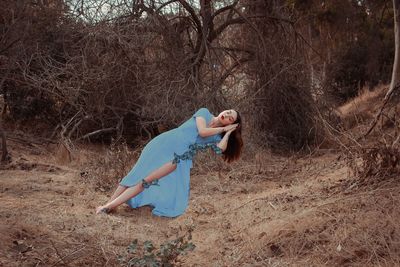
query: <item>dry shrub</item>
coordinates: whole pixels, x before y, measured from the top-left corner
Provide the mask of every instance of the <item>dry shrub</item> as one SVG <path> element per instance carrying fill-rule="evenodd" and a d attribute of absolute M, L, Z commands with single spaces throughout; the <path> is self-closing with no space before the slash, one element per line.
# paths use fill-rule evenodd
<path fill-rule="evenodd" d="M 158 31 L 159 23 L 150 19 L 146 22 L 138 21 L 117 21 L 113 24 L 101 23 L 94 25 L 80 25 L 74 21 L 63 18 L 57 28 L 51 28 L 54 40 L 50 45 L 54 46 L 51 53 L 45 50 L 36 52 L 28 58 L 21 58 L 17 72 L 7 80 L 8 89 L 6 94 L 11 116 L 17 119 L 24 118 L 28 119 L 39 114 L 46 117 L 47 121 L 71 139 L 106 137 L 121 135 L 129 137 L 140 135 L 154 136 L 161 121 L 167 119 L 173 124 L 182 119 L 183 114 L 174 112 L 170 102 L 188 100 L 177 95 L 188 95 L 190 88 L 182 87 L 177 80 L 181 80 L 180 69 L 174 68 L 170 65 L 180 65 L 181 56 L 174 54 L 179 48 L 170 48 L 167 52 L 159 46 L 170 33 L 166 28 L 163 32 Z M 36 107 L 46 107 L 50 110 L 45 112 Z"/>
<path fill-rule="evenodd" d="M 336 199 L 327 203 L 300 213 L 283 225 L 280 225 L 262 240 L 263 249 L 253 254 L 256 261 L 266 261 L 271 258 L 282 258 L 295 262 L 301 266 L 370 266 L 374 265 L 387 266 L 398 266 L 400 262 L 400 226 L 397 222 L 400 218 L 400 196 L 398 188 L 377 190 Z"/>
<path fill-rule="evenodd" d="M 220 102 L 214 95 L 215 91 L 200 82 L 203 78 L 208 81 L 208 76 L 200 71 L 195 78 L 192 72 L 193 63 L 192 58 L 198 55 L 191 50 L 192 38 L 188 13 L 175 14 L 176 18 L 171 20 L 172 15 L 157 11 L 157 6 L 148 6 L 144 3 L 131 5 L 126 3 L 125 14 L 119 14 L 110 19 L 100 16 L 95 23 L 76 17 L 59 0 L 60 5 L 37 5 L 28 1 L 5 1 L 4 5 L 10 4 L 7 11 L 10 15 L 16 12 L 20 19 L 16 25 L 6 20 L 11 16 L 4 14 L 6 25 L 13 28 L 14 35 L 0 36 L 2 39 L 21 40 L 6 47 L 5 57 L 14 64 L 4 64 L 4 68 L 0 65 L 0 73 L 3 77 L 5 98 L 8 105 L 9 116 L 18 120 L 31 120 L 36 117 L 49 123 L 50 127 L 56 127 L 57 132 L 63 132 L 65 137 L 72 140 L 82 138 L 101 139 L 109 141 L 111 136 L 124 136 L 128 138 L 144 135 L 152 137 L 159 133 L 158 127 L 163 126 L 170 127 L 175 126 L 201 105 L 219 106 Z M 92 3 L 94 9 L 100 9 L 105 3 Z M 225 73 L 216 76 L 223 76 L 218 85 L 212 88 L 219 88 L 225 77 Z M 198 65 L 205 64 L 200 59 Z M 141 16 L 144 11 L 147 15 Z"/>
<path fill-rule="evenodd" d="M 328 63 L 325 83 L 324 86 L 324 92 L 327 98 L 331 100 L 335 103 L 342 103 L 357 96 L 362 90 L 365 85 L 371 88 L 377 85 L 382 81 L 386 83 L 390 81 L 390 76 L 392 67 L 389 59 L 393 58 L 393 51 L 388 46 L 394 41 L 390 40 L 393 36 L 386 36 L 391 42 L 377 42 L 371 31 L 370 35 L 365 36 L 360 40 L 351 42 L 347 42 L 341 47 L 336 48 L 333 53 L 331 62 Z"/>
<path fill-rule="evenodd" d="M 264 93 L 264 111 L 265 117 L 258 121 L 261 129 L 265 131 L 268 130 L 267 141 L 273 149 L 288 149 L 299 150 L 312 143 L 315 136 L 315 131 L 313 115 L 312 101 L 305 88 L 296 85 L 287 84 L 271 88 Z"/>
<path fill-rule="evenodd" d="M 397 178 L 400 173 L 400 149 L 395 147 L 387 147 L 382 145 L 378 145 L 373 147 L 364 147 L 357 150 L 353 152 L 351 156 L 349 156 L 349 165 L 353 172 L 359 179 L 358 183 L 378 183 L 393 177 Z"/>
<path fill-rule="evenodd" d="M 108 149 L 104 152 L 92 157 L 90 161 L 86 163 L 81 173 L 82 177 L 96 188 L 102 191 L 107 191 L 115 188 L 116 184 L 127 174 L 134 165 L 139 156 L 137 150 L 131 150 L 125 142 L 112 142 Z"/>
<path fill-rule="evenodd" d="M 60 0 L 60 5 L 35 5 L 28 1 L 21 1 L 21 7 L 11 6 L 11 11 L 28 9 L 34 12 L 21 15 L 23 23 L 14 32 L 24 37 L 17 45 L 11 46 L 6 55 L 13 63 L 12 68 L 1 70 L 5 77 L 5 94 L 11 117 L 18 119 L 31 119 L 35 117 L 47 122 L 63 138 L 73 140 L 84 139 L 109 141 L 112 136 L 122 136 L 126 139 L 139 136 L 153 137 L 159 133 L 158 128 L 165 126 L 169 128 L 176 126 L 197 108 L 206 104 L 210 109 L 237 108 L 245 114 L 258 116 L 249 126 L 263 133 L 254 137 L 276 148 L 300 149 L 314 139 L 314 120 L 309 79 L 306 74 L 305 52 L 290 20 L 290 11 L 281 3 L 267 3 L 263 1 L 237 1 L 218 10 L 207 1 L 200 1 L 200 12 L 195 4 L 188 3 L 171 13 L 158 10 L 157 4 L 145 1 L 132 5 L 127 2 L 106 16 L 86 20 L 76 14 L 83 10 L 77 5 L 75 10 L 67 9 Z M 93 10 L 101 10 L 107 1 L 86 4 L 83 0 L 82 6 L 91 5 Z M 29 31 L 21 35 L 22 28 L 30 24 Z M 240 91 L 240 99 L 234 94 L 226 91 Z M 245 83 L 252 84 L 251 88 L 242 88 Z M 231 80 L 228 85 L 225 81 L 228 76 Z"/>
<path fill-rule="evenodd" d="M 309 67 L 306 61 L 306 50 L 302 41 L 298 36 L 295 27 L 289 21 L 290 13 L 284 4 L 276 2 L 272 3 L 265 1 L 248 1 L 249 15 L 266 15 L 249 25 L 243 25 L 242 33 L 246 48 L 254 52 L 254 60 L 248 63 L 246 70 L 247 85 L 246 92 L 247 96 L 243 103 L 243 110 L 250 115 L 248 120 L 249 128 L 253 129 L 252 134 L 253 139 L 261 141 L 260 143 L 278 150 L 299 150 L 308 146 L 314 141 L 316 136 L 315 119 L 315 104 L 311 94 L 311 80 L 306 71 Z M 271 17 L 283 18 L 272 21 Z"/>
<path fill-rule="evenodd" d="M 388 89 L 388 85 L 380 85 L 370 90 L 364 87 L 356 97 L 348 101 L 344 104 L 337 108 L 341 115 L 346 116 L 353 114 L 357 114 L 366 112 L 371 111 L 371 107 L 373 107 L 373 110 L 377 110 Z"/>
<path fill-rule="evenodd" d="M 380 85 L 373 89 L 374 90 L 363 89 L 358 96 L 348 101 L 337 109 L 338 114 L 345 129 L 350 129 L 357 125 L 367 122 L 373 119 L 375 113 L 379 108 L 382 100 L 388 89 L 388 87 L 384 85 Z"/>
<path fill-rule="evenodd" d="M 394 106 L 383 113 L 382 117 L 378 122 L 374 132 L 370 135 L 365 137 L 355 146 L 349 146 L 346 153 L 347 157 L 347 163 L 356 178 L 354 186 L 359 184 L 364 185 L 374 184 L 379 186 L 383 182 L 397 177 L 400 173 L 400 148 L 399 143 L 400 137 L 398 129 L 399 125 L 396 114 L 398 107 Z M 355 99 L 353 103 L 358 103 L 360 111 L 358 112 L 352 104 L 344 105 L 343 110 L 349 115 L 357 116 L 367 112 L 367 107 L 369 107 L 371 112 L 376 113 L 380 107 L 377 103 L 381 102 L 379 97 L 384 93 L 384 88 L 379 88 L 376 93 L 366 93 L 364 97 L 360 96 L 359 99 Z M 362 136 L 367 130 L 361 132 Z"/>
<path fill-rule="evenodd" d="M 5 41 L 0 44 L 0 49 L 3 59 L 0 63 L 0 89 L 4 95 L 5 103 L 15 119 L 35 118 L 37 116 L 44 120 L 50 120 L 49 123 L 54 123 L 54 103 L 48 101 L 47 97 L 40 92 L 32 89 L 25 81 L 20 69 L 21 62 L 31 60 L 38 54 L 45 54 L 56 55 L 57 44 L 52 43 L 58 24 L 62 23 L 60 19 L 63 11 L 64 5 L 63 1 L 54 0 L 54 1 L 39 4 L 29 1 L 23 0 L 21 1 L 2 1 L 0 4 L 0 14 L 2 18 L 0 25 L 1 30 L 0 38 Z M 40 75 L 40 69 L 36 68 L 37 74 Z"/>
<path fill-rule="evenodd" d="M 0 257 L 3 263 L 7 266 L 103 266 L 108 264 L 108 266 L 115 266 L 118 262 L 111 257 L 106 257 L 107 253 L 112 255 L 113 251 L 93 241 L 93 236 L 82 231 L 78 233 L 72 230 L 67 239 L 60 237 L 60 230 L 52 232 L 48 227 L 44 227 L 40 224 L 36 223 L 28 218 L 27 222 L 22 220 L 11 224 L 5 221 L 0 224 L 0 230 L 2 234 L 2 250 L 0 253 Z"/>

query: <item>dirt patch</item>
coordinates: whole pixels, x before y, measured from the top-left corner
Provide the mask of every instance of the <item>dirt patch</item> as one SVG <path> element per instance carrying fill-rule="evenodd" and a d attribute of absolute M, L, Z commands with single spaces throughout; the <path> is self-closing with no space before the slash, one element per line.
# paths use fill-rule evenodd
<path fill-rule="evenodd" d="M 266 151 L 256 157 L 248 157 L 232 165 L 216 164 L 206 165 L 208 155 L 198 157 L 191 180 L 191 192 L 188 210 L 181 217 L 170 219 L 153 216 L 149 207 L 137 209 L 121 206 L 116 212 L 109 215 L 94 215 L 94 208 L 100 203 L 104 203 L 112 192 L 106 188 L 100 191 L 100 186 L 83 174 L 82 163 L 92 159 L 94 154 L 99 158 L 111 155 L 102 149 L 80 149 L 77 157 L 67 165 L 60 165 L 55 156 L 57 147 L 50 148 L 45 145 L 26 147 L 16 141 L 10 141 L 10 147 L 14 156 L 12 162 L 0 172 L 0 243 L 4 245 L 0 253 L 0 263 L 5 266 L 119 266 L 124 264 L 118 260 L 127 256 L 127 249 L 135 239 L 140 245 L 149 241 L 157 247 L 186 233 L 188 228 L 193 229 L 191 242 L 196 246 L 194 250 L 179 256 L 175 264 L 185 266 L 278 266 L 299 265 L 316 266 L 327 265 L 331 266 L 394 265 L 399 264 L 399 229 L 396 223 L 400 218 L 398 209 L 400 198 L 397 184 L 358 188 L 350 187 L 353 178 L 345 161 L 335 152 L 316 153 L 312 155 L 284 157 L 273 155 Z"/>

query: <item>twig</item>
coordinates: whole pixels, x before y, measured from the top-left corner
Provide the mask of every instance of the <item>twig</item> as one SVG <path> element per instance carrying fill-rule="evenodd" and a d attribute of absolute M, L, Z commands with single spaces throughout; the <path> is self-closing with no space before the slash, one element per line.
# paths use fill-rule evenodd
<path fill-rule="evenodd" d="M 77 141 L 88 138 L 89 137 L 97 134 L 106 132 L 115 131 L 118 129 L 114 127 L 110 127 L 112 128 L 101 129 L 94 131 L 83 136 L 77 139 Z"/>
<path fill-rule="evenodd" d="M 64 257 L 62 257 L 58 251 L 58 250 L 55 245 L 53 241 L 50 238 L 50 242 L 55 251 L 57 256 L 60 258 L 57 262 L 52 265 L 53 266 L 54 266 L 61 261 L 66 265 L 69 265 L 64 261 Z"/>
<path fill-rule="evenodd" d="M 232 210 L 228 210 L 230 211 L 224 214 L 232 213 L 231 212 L 239 209 L 253 202 L 258 201 L 268 200 L 268 197 L 259 197 L 261 198 L 256 198 L 246 202 L 239 206 L 234 208 Z"/>
<path fill-rule="evenodd" d="M 392 144 L 391 147 L 394 147 L 400 140 L 400 134 L 399 134 Z"/>
<path fill-rule="evenodd" d="M 70 253 L 62 257 L 60 255 L 58 252 L 58 251 L 54 245 L 54 244 L 51 239 L 50 242 L 51 242 L 53 246 L 56 251 L 56 254 L 61 258 L 51 266 L 56 266 L 58 263 L 62 261 L 65 265 L 67 265 L 69 264 L 65 262 L 64 259 L 73 255 L 80 251 L 86 247 L 86 245 L 83 245 Z"/>
<path fill-rule="evenodd" d="M 276 206 L 273 205 L 272 202 L 268 202 L 269 205 L 275 210 L 277 210 Z"/>
<path fill-rule="evenodd" d="M 369 129 L 368 130 L 362 137 L 358 138 L 359 139 L 364 138 L 369 135 L 376 125 L 381 115 L 387 104 L 391 98 L 394 92 L 400 88 L 400 83 L 398 83 L 392 88 L 391 88 L 385 96 L 383 102 L 382 106 L 376 114 L 374 119 Z"/>

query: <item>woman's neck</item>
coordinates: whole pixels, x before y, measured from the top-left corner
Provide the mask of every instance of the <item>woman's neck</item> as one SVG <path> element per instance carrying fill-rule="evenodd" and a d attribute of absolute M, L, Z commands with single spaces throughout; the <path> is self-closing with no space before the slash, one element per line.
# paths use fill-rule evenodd
<path fill-rule="evenodd" d="M 217 127 L 221 127 L 223 125 L 219 122 L 218 117 L 213 117 L 211 120 L 210 125 L 209 123 L 209 127 L 213 128 Z"/>

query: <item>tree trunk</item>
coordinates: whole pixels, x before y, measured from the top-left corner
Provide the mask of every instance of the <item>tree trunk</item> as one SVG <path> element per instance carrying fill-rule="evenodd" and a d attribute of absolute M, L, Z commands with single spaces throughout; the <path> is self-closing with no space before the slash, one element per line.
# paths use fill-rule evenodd
<path fill-rule="evenodd" d="M 6 161 L 8 153 L 6 145 L 6 137 L 4 132 L 3 129 L 0 128 L 0 136 L 2 140 L 2 153 L 1 160 L 2 162 Z"/>
<path fill-rule="evenodd" d="M 400 4 L 400 0 L 393 0 L 394 18 L 394 23 L 395 45 L 395 55 L 392 74 L 391 83 L 389 89 L 385 97 L 386 98 L 390 97 L 390 95 L 394 93 L 393 90 L 399 91 L 398 86 L 400 79 L 400 60 L 399 62 L 400 52 L 400 16 L 399 12 Z"/>
<path fill-rule="evenodd" d="M 400 54 L 400 15 L 399 11 L 400 5 L 400 0 L 393 0 L 394 22 L 395 46 L 395 56 L 394 61 L 391 81 L 389 89 L 384 98 L 382 106 L 376 114 L 374 119 L 370 127 L 363 137 L 365 138 L 373 129 L 376 125 L 384 110 L 389 102 L 396 104 L 398 101 L 398 97 L 400 89 L 400 82 L 399 84 L 400 78 L 400 63 L 399 58 Z M 393 145 L 398 141 L 396 140 Z M 390 101 L 395 99 L 395 101 Z"/>

